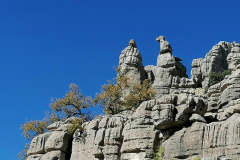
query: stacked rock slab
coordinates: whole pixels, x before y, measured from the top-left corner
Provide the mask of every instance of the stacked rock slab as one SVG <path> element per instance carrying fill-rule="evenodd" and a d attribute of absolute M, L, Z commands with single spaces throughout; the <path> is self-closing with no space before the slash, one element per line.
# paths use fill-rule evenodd
<path fill-rule="evenodd" d="M 227 57 L 228 67 L 229 69 L 233 69 L 237 66 L 236 65 L 240 64 L 240 44 L 236 42 L 233 42 L 232 44 L 232 48 L 230 53 L 229 53 Z"/>
<path fill-rule="evenodd" d="M 78 159 L 84 160 L 97 159 L 95 160 L 112 159 L 120 159 L 121 153 L 120 155 L 120 151 L 122 144 L 123 139 L 122 134 L 124 122 L 126 121 L 126 117 L 122 115 L 115 115 L 113 116 L 106 116 L 94 119 L 94 120 L 84 125 L 86 129 L 86 131 L 85 135 L 77 135 L 74 137 L 72 151 L 71 160 L 80 160 Z"/>
<path fill-rule="evenodd" d="M 68 119 L 66 121 L 61 123 L 57 122 L 51 125 L 49 129 L 49 132 L 39 135 L 33 139 L 30 145 L 28 152 L 27 151 L 28 159 L 26 160 L 65 160 L 69 158 L 71 154 L 72 136 L 72 134 L 68 134 L 68 129 L 72 125 L 68 123 Z"/>
<path fill-rule="evenodd" d="M 134 112 L 131 117 L 127 117 L 123 115 L 104 116 L 96 119 L 84 125 L 86 129 L 86 135 L 82 137 L 79 135 L 75 136 L 73 142 L 72 153 L 71 160 L 79 160 L 77 159 L 86 160 L 92 159 L 99 160 L 126 160 L 133 159 L 152 160 L 152 154 L 157 148 L 159 143 L 158 139 L 159 135 L 159 131 L 154 129 L 153 121 L 151 118 L 151 108 L 155 105 L 156 101 L 151 99 L 151 101 L 147 101 L 141 104 L 139 108 Z"/>
<path fill-rule="evenodd" d="M 121 70 L 120 71 L 118 74 L 120 74 L 129 78 L 130 88 L 130 90 L 126 90 L 124 94 L 128 94 L 133 86 L 134 84 L 139 83 L 139 84 L 143 82 L 147 77 L 147 76 L 142 63 L 142 57 L 138 49 L 137 48 L 136 42 L 132 39 L 129 43 L 129 46 L 124 49 L 121 53 L 120 57 L 119 58 L 119 66 Z"/>
<path fill-rule="evenodd" d="M 162 145 L 165 149 L 164 159 L 168 159 L 172 158 L 177 159 L 187 159 L 191 160 L 195 158 L 201 158 L 201 160 L 220 160 L 224 157 L 230 159 L 240 159 L 240 114 L 236 113 L 225 121 L 220 122 L 216 122 L 208 124 L 199 122 L 193 123 L 190 127 L 181 129 L 183 130 L 178 131 L 166 141 Z"/>
<path fill-rule="evenodd" d="M 182 59 L 173 56 L 172 53 L 172 49 L 171 45 L 167 42 L 163 36 L 161 36 L 156 39 L 160 44 L 160 54 L 158 55 L 157 62 L 157 66 L 146 66 L 145 69 L 147 73 L 149 78 L 150 78 L 154 81 L 153 84 L 153 88 L 156 92 L 156 97 L 159 98 L 163 95 L 165 94 L 169 94 L 170 92 L 170 88 L 174 85 L 173 87 L 179 87 L 179 84 L 186 85 L 186 83 L 181 83 L 184 81 L 186 82 L 187 76 L 186 71 L 186 67 L 180 62 Z M 173 84 L 173 81 L 174 77 L 176 79 L 175 80 Z M 152 75 L 154 77 L 149 77 Z M 175 77 L 179 78 L 177 80 Z"/>
<path fill-rule="evenodd" d="M 236 68 L 232 73 L 231 75 L 225 77 L 225 79 L 219 83 L 218 83 L 214 85 L 209 88 L 207 93 L 209 98 L 208 99 L 208 114 L 214 114 L 214 118 L 220 121 L 224 120 L 231 116 L 234 113 L 238 112 L 239 108 L 240 109 L 238 104 L 240 103 L 240 69 Z"/>

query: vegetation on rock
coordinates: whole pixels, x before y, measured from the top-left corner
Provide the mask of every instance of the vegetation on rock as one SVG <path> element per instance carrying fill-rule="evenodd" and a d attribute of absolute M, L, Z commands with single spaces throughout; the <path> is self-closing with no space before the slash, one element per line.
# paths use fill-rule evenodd
<path fill-rule="evenodd" d="M 151 86 L 152 82 L 148 79 L 144 80 L 142 84 L 134 84 L 133 88 L 131 90 L 130 87 L 129 80 L 127 76 L 120 74 L 119 73 L 120 68 L 119 67 L 117 68 L 118 76 L 112 81 L 108 80 L 108 84 L 102 86 L 102 90 L 101 93 L 97 94 L 94 100 L 99 105 L 104 108 L 104 112 L 107 114 L 111 114 L 112 115 L 120 113 L 124 111 L 131 110 L 133 111 L 144 101 L 152 99 L 155 97 L 155 90 L 154 92 Z M 127 96 L 124 91 L 129 89 L 130 92 Z"/>
<path fill-rule="evenodd" d="M 236 67 L 239 63 L 240 65 L 240 59 L 237 59 L 234 63 L 234 64 Z"/>
<path fill-rule="evenodd" d="M 72 124 L 68 130 L 68 133 L 71 134 L 75 133 L 76 130 L 79 130 L 81 132 L 85 131 L 84 130 L 82 126 L 81 127 L 82 122 L 83 124 L 82 119 L 74 119 L 72 122 Z"/>
<path fill-rule="evenodd" d="M 222 72 L 211 72 L 209 75 L 209 85 L 211 86 L 218 83 L 222 81 L 226 75 L 230 75 L 232 71 L 233 70 L 229 69 L 227 70 L 226 70 Z"/>
<path fill-rule="evenodd" d="M 62 121 L 72 116 L 79 117 L 71 122 L 73 123 L 68 132 L 73 134 L 78 128 L 81 132 L 83 129 L 81 126 L 82 123 L 91 120 L 93 117 L 91 113 L 89 112 L 83 112 L 83 109 L 86 109 L 90 107 L 90 106 L 94 106 L 94 104 L 91 97 L 84 97 L 76 84 L 71 84 L 69 85 L 70 91 L 61 99 L 52 99 L 52 103 L 50 105 L 51 110 L 52 108 L 51 114 L 49 113 L 46 115 L 42 121 L 37 120 L 33 121 L 27 121 L 23 126 L 22 124 L 20 128 L 21 130 L 22 128 L 24 137 L 29 141 L 30 141 L 36 136 L 44 133 L 47 131 L 47 127 L 51 124 L 57 121 Z M 24 150 L 18 154 L 18 159 L 23 160 L 27 159 L 27 154 L 26 154 L 30 144 L 26 144 Z"/>
<path fill-rule="evenodd" d="M 26 144 L 25 145 L 24 150 L 23 150 L 19 153 L 17 157 L 18 157 L 19 160 L 26 160 L 27 158 L 27 152 L 29 147 L 29 143 L 28 143 Z"/>
<path fill-rule="evenodd" d="M 160 146 L 157 153 L 155 153 L 155 158 L 154 156 L 153 160 L 163 160 L 164 152 L 165 149 L 161 146 Z"/>
<path fill-rule="evenodd" d="M 60 114 L 64 116 L 64 118 L 68 118 L 73 116 L 78 117 L 87 121 L 93 118 L 90 112 L 82 112 L 83 110 L 89 108 L 90 106 L 94 106 L 94 104 L 91 97 L 87 97 L 83 96 L 81 92 L 76 84 L 72 84 L 69 86 L 70 90 L 62 99 L 52 99 L 53 103 L 50 104 L 50 108 L 56 113 Z"/>
<path fill-rule="evenodd" d="M 96 103 L 105 108 L 105 114 L 116 114 L 126 110 L 134 110 L 144 101 L 154 98 L 155 94 L 151 87 L 151 81 L 147 79 L 141 84 L 135 84 L 132 90 L 129 95 L 124 97 L 124 90 L 130 87 L 128 80 L 126 76 L 119 75 L 114 81 L 107 81 L 110 83 L 102 86 L 102 92 L 96 95 L 94 102 L 91 97 L 84 97 L 76 84 L 72 84 L 69 86 L 70 90 L 63 98 L 59 99 L 54 98 L 50 104 L 51 112 L 47 114 L 43 120 L 28 121 L 23 125 L 19 128 L 22 129 L 24 137 L 30 142 L 35 136 L 42 134 L 46 132 L 49 125 L 57 121 L 62 121 L 68 118 L 73 116 L 78 118 L 73 120 L 68 132 L 72 134 L 77 130 L 83 132 L 84 130 L 81 125 L 83 123 L 92 119 L 93 117 L 91 113 L 83 110 L 95 105 Z M 29 144 L 27 144 L 22 152 L 18 154 L 18 159 L 23 160 L 27 159 L 27 151 L 29 147 Z"/>

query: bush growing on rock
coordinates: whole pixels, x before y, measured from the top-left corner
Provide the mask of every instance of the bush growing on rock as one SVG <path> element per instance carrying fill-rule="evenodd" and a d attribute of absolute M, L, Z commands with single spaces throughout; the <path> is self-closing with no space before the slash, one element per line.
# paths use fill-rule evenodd
<path fill-rule="evenodd" d="M 108 84 L 102 86 L 102 90 L 101 93 L 97 94 L 94 100 L 99 105 L 104 108 L 104 112 L 107 114 L 111 114 L 112 115 L 120 113 L 124 111 L 130 110 L 133 111 L 144 101 L 150 100 L 154 98 L 155 96 L 155 91 L 153 91 L 152 86 L 151 88 L 152 83 L 150 79 L 145 79 L 142 84 L 137 83 L 130 89 L 129 78 L 119 73 L 120 68 L 119 67 L 117 68 L 118 76 L 112 81 L 108 80 Z M 126 90 L 130 91 L 130 93 L 126 95 Z"/>
<path fill-rule="evenodd" d="M 210 86 L 211 86 L 222 81 L 226 75 L 230 75 L 232 71 L 233 70 L 229 69 L 227 70 L 226 70 L 222 72 L 211 72 L 209 75 L 209 82 Z"/>
<path fill-rule="evenodd" d="M 165 149 L 161 146 L 160 146 L 157 153 L 155 153 L 155 158 L 154 156 L 153 160 L 163 160 L 164 152 Z"/>
<path fill-rule="evenodd" d="M 83 114 L 82 109 L 86 109 L 90 107 L 88 106 L 94 106 L 94 104 L 91 97 L 87 97 L 83 96 L 81 92 L 76 84 L 72 84 L 69 86 L 70 90 L 62 99 L 52 99 L 53 103 L 50 104 L 50 108 L 55 112 L 59 113 L 65 117 L 63 118 L 68 118 L 74 116 L 78 117 L 82 119 L 86 119 L 84 120 L 87 121 L 90 119 L 92 119 L 92 115 L 89 113 L 84 112 Z"/>
<path fill-rule="evenodd" d="M 62 121 L 68 118 L 73 116 L 78 117 L 72 121 L 72 124 L 69 129 L 68 133 L 74 133 L 78 128 L 81 132 L 83 129 L 81 126 L 81 124 L 92 119 L 93 117 L 91 113 L 89 112 L 83 112 L 83 109 L 86 109 L 90 107 L 90 106 L 94 106 L 94 104 L 91 97 L 84 97 L 76 84 L 71 84 L 69 85 L 70 91 L 61 99 L 52 99 L 52 104 L 51 102 L 50 107 L 52 110 L 50 114 L 50 112 L 44 117 L 42 121 L 38 120 L 32 121 L 27 121 L 23 126 L 22 124 L 20 128 L 21 130 L 22 128 L 24 137 L 29 141 L 30 141 L 36 136 L 44 133 L 47 131 L 47 127 L 53 123 L 57 121 Z M 27 159 L 27 152 L 30 144 L 26 144 L 24 150 L 18 154 L 18 159 L 23 160 Z"/>

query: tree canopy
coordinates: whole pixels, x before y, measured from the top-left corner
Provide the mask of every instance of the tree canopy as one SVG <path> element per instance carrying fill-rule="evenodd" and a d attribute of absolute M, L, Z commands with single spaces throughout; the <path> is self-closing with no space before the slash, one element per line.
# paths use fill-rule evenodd
<path fill-rule="evenodd" d="M 112 81 L 108 80 L 108 84 L 107 85 L 103 85 L 102 88 L 101 93 L 97 94 L 94 100 L 99 105 L 104 108 L 104 112 L 107 114 L 112 114 L 112 115 L 120 113 L 124 111 L 131 110 L 133 111 L 144 101 L 152 99 L 155 97 L 155 91 L 153 91 L 152 86 L 151 88 L 152 83 L 150 79 L 148 79 L 144 80 L 142 84 L 138 83 L 134 84 L 134 85 L 131 89 L 131 87 L 129 83 L 129 78 L 123 74 L 119 73 L 120 68 L 117 68 L 117 70 L 118 76 Z M 130 93 L 126 95 L 126 90 L 130 90 Z"/>
<path fill-rule="evenodd" d="M 82 131 L 84 130 L 81 125 L 85 122 L 91 120 L 94 116 L 87 110 L 90 106 L 94 106 L 97 104 L 104 109 L 105 113 L 114 115 L 129 110 L 133 111 L 144 101 L 149 100 L 154 98 L 155 93 L 152 89 L 151 85 L 151 81 L 148 79 L 144 80 L 142 84 L 136 84 L 131 88 L 129 84 L 129 78 L 122 74 L 118 74 L 118 76 L 112 81 L 109 80 L 107 85 L 103 85 L 101 93 L 97 94 L 94 100 L 90 97 L 85 97 L 78 88 L 76 84 L 69 85 L 70 92 L 69 90 L 64 97 L 60 99 L 56 98 L 53 98 L 50 104 L 51 112 L 47 113 L 43 120 L 28 121 L 20 127 L 23 131 L 24 136 L 29 142 L 36 136 L 44 133 L 49 125 L 57 121 L 62 121 L 68 118 L 73 116 L 79 118 L 72 121 L 73 125 L 69 128 L 69 132 L 73 133 L 77 130 Z M 24 150 L 18 155 L 18 159 L 23 160 L 27 159 L 27 151 L 29 147 L 29 144 L 26 144 Z M 126 89 L 130 91 L 127 95 L 125 93 Z"/>
<path fill-rule="evenodd" d="M 72 116 L 79 117 L 78 119 L 73 120 L 72 125 L 69 129 L 69 132 L 73 133 L 78 129 L 82 130 L 81 124 L 92 119 L 93 117 L 90 111 L 85 110 L 91 106 L 95 106 L 94 105 L 92 98 L 83 96 L 81 92 L 76 84 L 70 84 L 69 87 L 70 91 L 62 98 L 60 99 L 54 98 L 50 104 L 51 111 L 46 113 L 45 117 L 41 120 L 28 121 L 23 125 L 19 128 L 23 130 L 23 136 L 29 141 L 30 141 L 36 136 L 44 133 L 47 131 L 47 127 L 51 124 L 57 121 L 62 121 Z M 23 160 L 27 159 L 27 151 L 29 147 L 29 144 L 25 144 L 25 148 L 22 152 L 18 154 L 18 159 Z"/>

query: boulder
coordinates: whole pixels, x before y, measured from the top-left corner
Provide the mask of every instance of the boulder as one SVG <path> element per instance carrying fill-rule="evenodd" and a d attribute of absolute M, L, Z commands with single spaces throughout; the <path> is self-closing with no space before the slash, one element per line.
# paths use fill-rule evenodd
<path fill-rule="evenodd" d="M 73 135 L 68 133 L 68 130 L 71 125 L 72 124 L 64 124 L 57 129 L 50 135 L 45 144 L 45 151 L 48 152 L 56 150 L 59 150 L 65 153 L 68 153 L 69 151 L 69 144 L 71 144 L 72 137 Z"/>
<path fill-rule="evenodd" d="M 37 136 L 32 139 L 30 146 L 27 153 L 28 156 L 35 154 L 44 154 L 45 152 L 45 144 L 48 139 L 52 133 L 53 132 L 48 132 Z"/>

